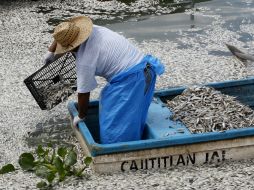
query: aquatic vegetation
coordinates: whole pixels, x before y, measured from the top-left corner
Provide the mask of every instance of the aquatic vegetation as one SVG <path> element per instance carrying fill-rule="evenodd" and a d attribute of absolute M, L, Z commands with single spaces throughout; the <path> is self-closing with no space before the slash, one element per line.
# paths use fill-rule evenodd
<path fill-rule="evenodd" d="M 92 161 L 92 157 L 86 157 L 83 161 L 83 166 L 80 168 L 74 167 L 77 162 L 77 155 L 73 148 L 60 147 L 56 150 L 50 142 L 47 147 L 43 149 L 42 144 L 38 146 L 35 152 L 31 153 L 31 152 L 22 153 L 19 158 L 18 162 L 21 168 L 25 171 L 29 171 L 35 173 L 40 178 L 45 179 L 38 183 L 37 182 L 37 187 L 41 189 L 46 189 L 44 188 L 53 187 L 54 183 L 58 183 L 65 180 L 69 176 L 84 177 L 88 178 L 90 176 L 83 171 L 89 166 Z M 16 170 L 12 164 L 7 164 L 0 169 L 0 174 L 3 174 L 15 171 Z"/>
<path fill-rule="evenodd" d="M 0 169 L 0 174 L 3 174 L 15 171 L 15 167 L 11 164 L 8 164 L 4 166 Z"/>

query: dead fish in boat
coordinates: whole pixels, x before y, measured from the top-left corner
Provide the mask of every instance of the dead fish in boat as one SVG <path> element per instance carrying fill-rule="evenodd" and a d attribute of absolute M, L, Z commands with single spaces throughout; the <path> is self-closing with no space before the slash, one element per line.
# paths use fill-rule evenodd
<path fill-rule="evenodd" d="M 223 132 L 230 129 L 235 129 L 240 128 L 249 127 L 254 125 L 254 111 L 249 107 L 240 103 L 235 97 L 223 94 L 213 88 L 204 86 L 194 86 L 188 88 L 184 90 L 182 94 L 177 96 L 171 100 L 167 100 L 167 106 L 171 109 L 173 113 L 170 118 L 174 121 L 181 121 L 189 129 L 191 133 L 218 132 Z"/>
<path fill-rule="evenodd" d="M 232 45 L 226 44 L 227 47 L 233 55 L 235 55 L 240 61 L 245 62 L 250 61 L 254 61 L 254 55 L 246 54 L 248 53 L 243 52 L 234 46 Z"/>

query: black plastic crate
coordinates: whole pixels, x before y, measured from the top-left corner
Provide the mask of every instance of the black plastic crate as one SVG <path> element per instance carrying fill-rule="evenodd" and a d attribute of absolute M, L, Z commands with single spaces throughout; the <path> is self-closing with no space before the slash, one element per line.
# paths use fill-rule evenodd
<path fill-rule="evenodd" d="M 71 84 L 76 85 L 76 78 L 77 80 L 76 71 L 75 59 L 74 56 L 70 53 L 66 53 L 66 54 L 55 61 L 51 63 L 45 65 L 37 71 L 30 76 L 24 80 L 24 82 L 38 104 L 42 110 L 47 110 L 51 109 L 57 105 L 58 104 L 62 102 L 59 98 L 59 97 L 55 99 L 55 101 L 54 105 L 49 107 L 47 105 L 49 98 L 49 93 L 41 89 L 49 89 L 55 86 L 63 84 Z M 74 87 L 70 85 L 70 94 L 68 90 L 68 95 L 66 96 L 70 96 L 74 91 Z M 52 98 L 55 93 L 59 93 L 53 91 L 53 95 L 51 90 L 50 95 Z"/>

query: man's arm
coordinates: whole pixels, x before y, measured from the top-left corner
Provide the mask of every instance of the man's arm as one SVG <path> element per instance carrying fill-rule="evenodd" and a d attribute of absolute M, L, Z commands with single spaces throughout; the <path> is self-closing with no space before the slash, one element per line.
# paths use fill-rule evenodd
<path fill-rule="evenodd" d="M 90 93 L 90 92 L 86 93 L 78 93 L 78 104 L 79 118 L 81 118 L 81 119 L 85 117 L 87 113 L 89 103 Z"/>
<path fill-rule="evenodd" d="M 51 52 L 55 52 L 57 44 L 55 40 L 54 40 L 50 46 L 48 47 L 48 51 Z"/>
<path fill-rule="evenodd" d="M 51 63 L 53 62 L 57 59 L 64 55 L 65 54 L 59 54 L 55 55 L 54 53 L 56 49 L 57 45 L 56 41 L 54 40 L 50 46 L 49 45 L 47 53 L 44 55 L 43 62 L 45 64 Z"/>

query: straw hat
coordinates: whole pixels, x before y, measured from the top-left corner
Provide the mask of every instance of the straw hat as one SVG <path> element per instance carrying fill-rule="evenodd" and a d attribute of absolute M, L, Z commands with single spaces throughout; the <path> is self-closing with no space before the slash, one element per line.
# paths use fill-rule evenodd
<path fill-rule="evenodd" d="M 89 37 L 92 31 L 92 28 L 93 24 L 90 18 L 89 18 L 85 16 L 78 16 L 65 21 L 56 26 L 54 30 L 53 36 L 56 42 L 57 42 L 57 46 L 54 54 L 58 54 L 65 53 L 77 47 Z"/>

